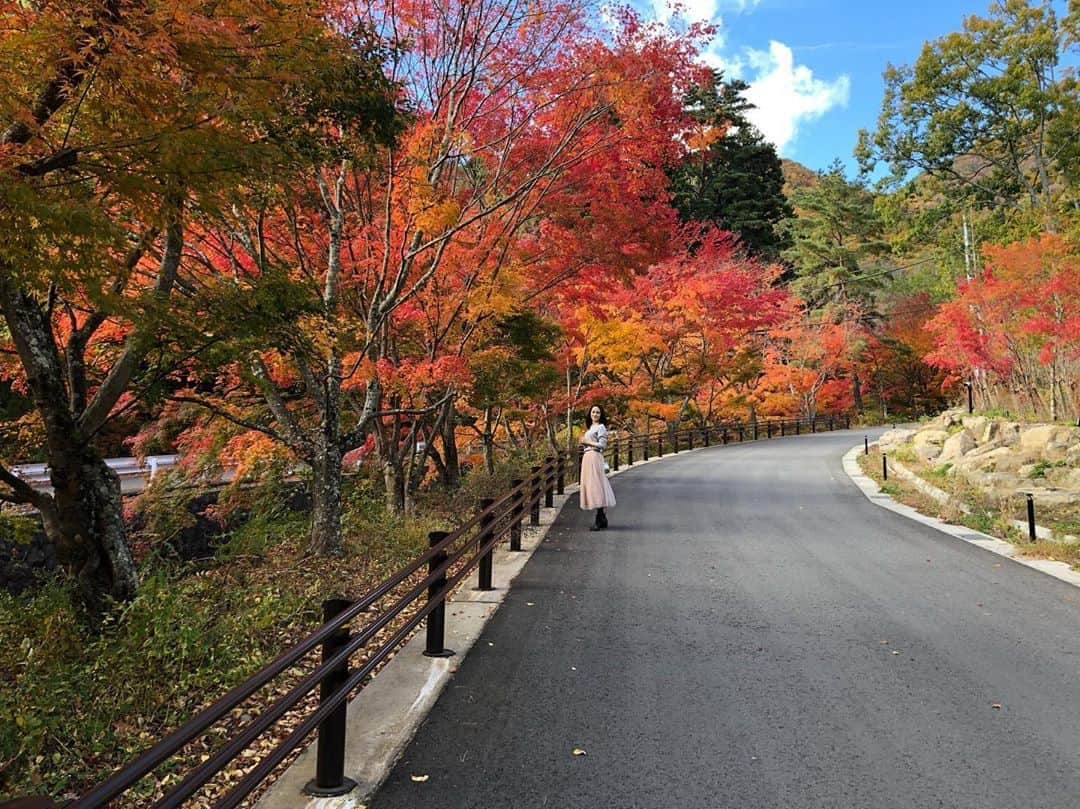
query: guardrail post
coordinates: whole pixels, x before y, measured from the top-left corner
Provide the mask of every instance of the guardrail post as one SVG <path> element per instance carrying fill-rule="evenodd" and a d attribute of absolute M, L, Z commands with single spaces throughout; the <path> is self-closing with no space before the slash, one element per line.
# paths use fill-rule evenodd
<path fill-rule="evenodd" d="M 795 433 L 797 436 L 800 435 L 801 421 L 800 419 L 796 419 L 794 422 L 795 429 Z"/>
<path fill-rule="evenodd" d="M 771 421 L 766 420 L 766 435 L 767 439 L 772 439 L 772 428 Z"/>
<path fill-rule="evenodd" d="M 703 430 L 704 447 L 709 447 L 711 444 L 711 426 L 706 426 Z"/>
<path fill-rule="evenodd" d="M 662 458 L 664 454 L 664 435 L 662 431 L 658 436 L 658 450 L 657 457 Z"/>
<path fill-rule="evenodd" d="M 446 608 L 445 601 L 441 601 L 426 617 L 426 642 L 424 656 L 431 657 L 449 657 L 455 653 L 445 647 L 445 620 Z M 428 603 L 435 601 L 446 588 L 447 577 L 445 571 L 428 586 Z M 433 556 L 428 565 L 428 572 L 431 576 L 449 558 L 444 549 Z M 428 533 L 429 547 L 435 547 L 449 535 L 445 531 L 434 531 Z"/>
<path fill-rule="evenodd" d="M 539 526 L 541 487 L 541 466 L 530 466 L 531 475 L 529 482 L 530 504 L 530 525 L 535 526 Z"/>
<path fill-rule="evenodd" d="M 678 454 L 680 450 L 679 432 L 675 431 L 673 435 L 673 453 Z"/>
<path fill-rule="evenodd" d="M 725 425 L 722 430 L 721 436 L 722 444 L 725 445 L 729 442 L 729 436 L 727 426 Z"/>
<path fill-rule="evenodd" d="M 545 458 L 544 469 L 544 504 L 546 508 L 553 508 L 554 486 L 554 456 L 549 456 Z"/>
<path fill-rule="evenodd" d="M 642 445 L 643 461 L 648 461 L 650 458 L 650 439 L 647 433 L 642 436 Z"/>
<path fill-rule="evenodd" d="M 785 437 L 785 430 L 786 422 L 782 419 L 781 418 L 780 425 L 780 433 L 781 437 Z"/>
<path fill-rule="evenodd" d="M 886 481 L 888 480 L 888 475 L 887 456 L 884 452 L 882 455 L 882 470 L 883 480 Z"/>
<path fill-rule="evenodd" d="M 316 777 L 307 783 L 303 790 L 306 794 L 319 797 L 340 796 L 348 793 L 356 787 L 356 783 L 344 775 L 344 766 L 347 705 L 345 700 L 318 725 Z M 340 689 L 348 678 L 349 670 L 347 660 L 326 674 L 320 683 L 320 702 L 326 702 Z M 322 645 L 322 662 L 327 661 L 335 655 L 348 643 L 350 635 L 349 627 L 345 625 L 325 639 Z M 327 599 L 322 604 L 324 624 L 332 620 L 351 606 L 353 602 L 342 599 Z"/>
<path fill-rule="evenodd" d="M 738 428 L 739 442 L 742 443 L 745 437 L 744 432 L 744 426 L 740 421 Z"/>
<path fill-rule="evenodd" d="M 1037 539 L 1034 502 L 1032 493 L 1026 493 L 1026 501 L 1029 537 L 1031 542 L 1035 542 Z"/>
<path fill-rule="evenodd" d="M 812 433 L 816 433 L 816 416 L 814 416 L 811 420 Z"/>
<path fill-rule="evenodd" d="M 752 424 L 752 432 L 753 440 L 755 441 L 759 440 L 758 423 L 755 418 L 755 420 Z"/>
<path fill-rule="evenodd" d="M 494 544 L 479 558 L 478 571 L 478 585 L 476 589 L 482 591 L 492 591 L 493 558 Z M 478 548 L 481 548 L 492 539 L 494 518 L 494 513 L 489 513 L 480 519 Z M 479 502 L 479 511 L 484 512 L 494 504 L 494 500 L 490 498 L 481 498 Z"/>
<path fill-rule="evenodd" d="M 561 451 L 557 453 L 557 469 L 556 494 L 561 495 L 565 494 L 565 476 L 566 454 Z"/>
<path fill-rule="evenodd" d="M 849 414 L 845 414 L 845 429 L 850 429 L 850 414 L 848 413 Z"/>
<path fill-rule="evenodd" d="M 634 463 L 634 446 L 635 436 L 631 435 L 628 439 L 627 456 L 627 465 L 631 467 Z"/>
<path fill-rule="evenodd" d="M 835 417 L 831 415 L 829 417 L 829 430 L 831 431 L 835 431 Z"/>
<path fill-rule="evenodd" d="M 525 497 L 524 481 L 520 479 L 513 479 L 511 482 L 512 489 L 516 490 L 520 489 L 515 496 L 513 502 L 510 529 L 510 551 L 521 551 L 522 527 Z"/>
<path fill-rule="evenodd" d="M 619 438 L 616 436 L 613 447 L 613 453 L 612 468 L 614 471 L 618 471 L 620 467 L 620 453 Z"/>
<path fill-rule="evenodd" d="M 688 449 L 693 451 L 694 447 L 694 428 L 691 427 L 688 431 Z"/>

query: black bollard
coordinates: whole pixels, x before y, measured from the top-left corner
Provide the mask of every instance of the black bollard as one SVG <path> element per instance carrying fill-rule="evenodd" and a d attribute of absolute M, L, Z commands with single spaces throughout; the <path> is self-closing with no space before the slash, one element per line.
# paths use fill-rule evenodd
<path fill-rule="evenodd" d="M 882 470 L 883 480 L 886 481 L 888 480 L 887 456 L 883 452 L 882 457 Z"/>
<path fill-rule="evenodd" d="M 1034 502 L 1032 493 L 1026 493 L 1026 500 L 1028 524 L 1029 538 L 1031 542 L 1035 542 L 1037 539 Z"/>
<path fill-rule="evenodd" d="M 428 615 L 426 621 L 426 640 L 424 656 L 431 657 L 448 657 L 454 655 L 453 651 L 445 648 L 445 618 L 446 608 L 445 601 L 441 601 Z M 428 603 L 435 601 L 446 587 L 447 576 L 445 572 L 428 586 Z M 443 550 L 435 554 L 429 562 L 428 570 L 430 576 L 446 561 L 448 554 Z M 442 531 L 429 532 L 429 547 L 434 547 L 447 537 L 449 533 Z"/>
<path fill-rule="evenodd" d="M 531 473 L 529 481 L 530 525 L 535 526 L 539 526 L 541 489 L 542 485 L 541 480 L 541 466 L 534 466 L 530 467 Z"/>
<path fill-rule="evenodd" d="M 510 551 L 521 551 L 522 527 L 526 494 L 523 480 L 514 478 L 511 482 L 512 490 L 518 490 L 513 501 L 510 531 Z"/>
<path fill-rule="evenodd" d="M 478 569 L 478 585 L 476 589 L 482 591 L 489 591 L 494 589 L 492 584 L 493 568 L 493 553 L 494 547 L 493 545 L 479 558 Z M 481 518 L 478 545 L 479 550 L 492 539 L 493 524 L 495 518 L 493 513 L 489 513 Z M 483 498 L 479 500 L 478 509 L 481 512 L 488 510 L 493 504 L 494 500 L 490 498 Z"/>
<path fill-rule="evenodd" d="M 547 508 L 553 508 L 554 486 L 554 462 L 555 460 L 553 456 L 549 456 L 545 459 L 544 468 L 544 506 Z"/>
<path fill-rule="evenodd" d="M 868 436 L 864 436 L 864 454 L 867 455 L 869 454 L 869 449 Z"/>
<path fill-rule="evenodd" d="M 318 725 L 316 777 L 306 784 L 303 791 L 308 795 L 322 797 L 338 796 L 346 794 L 355 788 L 356 782 L 344 776 L 344 766 L 347 704 L 343 702 Z M 343 685 L 350 675 L 347 659 L 327 674 L 320 683 L 320 702 L 328 701 Z M 328 661 L 349 642 L 350 629 L 346 624 L 326 638 L 322 645 L 322 662 Z M 329 599 L 323 602 L 323 617 L 324 623 L 332 620 L 351 606 L 352 602 L 342 599 Z"/>

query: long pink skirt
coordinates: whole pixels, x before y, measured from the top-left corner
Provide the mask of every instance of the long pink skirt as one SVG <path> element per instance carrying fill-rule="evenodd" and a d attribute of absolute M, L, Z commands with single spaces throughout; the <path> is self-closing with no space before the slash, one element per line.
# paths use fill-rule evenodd
<path fill-rule="evenodd" d="M 604 473 L 602 453 L 592 450 L 585 450 L 582 461 L 580 479 L 580 509 L 586 510 L 615 507 L 616 501 L 613 490 Z"/>

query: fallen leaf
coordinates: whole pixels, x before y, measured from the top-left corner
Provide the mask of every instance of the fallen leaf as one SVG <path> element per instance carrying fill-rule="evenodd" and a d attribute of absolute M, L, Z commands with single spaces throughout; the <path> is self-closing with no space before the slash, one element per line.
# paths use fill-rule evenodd
<path fill-rule="evenodd" d="M 426 774 L 420 775 L 415 774 L 411 775 L 412 782 L 422 783 L 427 781 L 430 776 Z"/>
<path fill-rule="evenodd" d="M 574 748 L 573 753 L 574 756 L 583 756 L 587 755 L 586 750 L 579 748 Z"/>

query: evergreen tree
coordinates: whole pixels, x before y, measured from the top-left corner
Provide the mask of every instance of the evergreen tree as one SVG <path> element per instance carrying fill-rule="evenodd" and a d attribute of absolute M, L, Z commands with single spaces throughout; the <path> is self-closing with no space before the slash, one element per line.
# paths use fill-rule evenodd
<path fill-rule="evenodd" d="M 694 87 L 685 98 L 686 107 L 706 135 L 691 144 L 687 158 L 672 172 L 672 189 L 675 204 L 683 221 L 709 222 L 739 235 L 750 252 L 774 258 L 785 245 L 775 225 L 793 213 L 783 193 L 784 179 L 776 150 L 748 120 L 746 114 L 754 106 L 743 97 L 748 85 L 738 80 L 724 81 L 722 73 L 716 72 L 711 85 Z"/>

